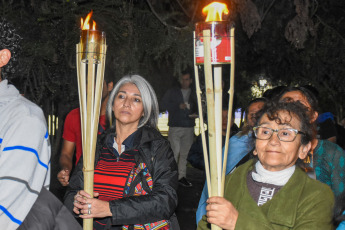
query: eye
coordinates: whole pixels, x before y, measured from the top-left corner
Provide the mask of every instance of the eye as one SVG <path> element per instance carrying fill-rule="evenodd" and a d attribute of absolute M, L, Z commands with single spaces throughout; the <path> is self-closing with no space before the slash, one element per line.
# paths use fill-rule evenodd
<path fill-rule="evenodd" d="M 280 130 L 280 135 L 285 137 L 289 137 L 289 136 L 293 135 L 293 133 L 292 135 L 293 131 L 288 129 L 282 129 L 284 130 Z"/>
<path fill-rule="evenodd" d="M 267 128 L 261 127 L 259 130 L 260 134 L 263 135 L 270 135 L 271 134 L 271 130 Z"/>
<path fill-rule="evenodd" d="M 139 98 L 134 98 L 134 101 L 137 102 L 141 102 L 141 99 Z"/>
<path fill-rule="evenodd" d="M 120 92 L 117 96 L 117 98 L 122 99 L 123 99 L 127 96 L 125 94 Z"/>

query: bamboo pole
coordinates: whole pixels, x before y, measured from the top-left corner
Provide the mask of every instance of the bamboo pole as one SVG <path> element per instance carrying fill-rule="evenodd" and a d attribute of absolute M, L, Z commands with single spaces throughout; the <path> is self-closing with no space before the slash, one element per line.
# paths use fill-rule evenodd
<path fill-rule="evenodd" d="M 195 45 L 195 32 L 193 33 L 194 41 L 194 62 L 195 80 L 196 90 L 198 105 L 199 119 L 200 123 L 202 143 L 204 160 L 205 166 L 206 177 L 208 193 L 209 195 L 211 194 L 210 173 L 209 163 L 208 152 L 206 142 L 205 131 L 202 106 L 201 100 L 201 96 L 202 92 L 200 88 L 199 75 L 198 68 L 196 64 Z"/>
<path fill-rule="evenodd" d="M 93 130 L 93 124 L 92 120 L 93 117 L 94 95 L 95 80 L 93 59 L 92 55 L 88 52 L 87 59 L 87 64 L 88 68 L 87 75 L 87 101 L 86 108 L 87 112 L 86 121 L 85 136 L 86 141 L 84 145 L 85 149 L 83 149 L 83 163 L 84 185 L 84 189 L 93 199 L 93 186 L 94 176 L 93 178 L 94 170 L 94 153 L 92 152 L 93 138 L 92 132 Z M 83 219 L 83 230 L 89 230 L 93 229 L 93 219 L 91 218 L 89 219 Z"/>
<path fill-rule="evenodd" d="M 93 197 L 94 175 L 94 165 L 96 144 L 98 129 L 99 117 L 101 100 L 103 88 L 105 63 L 106 45 L 102 43 L 100 60 L 95 60 L 93 52 L 87 53 L 86 59 L 82 61 L 82 48 L 80 42 L 77 46 L 77 64 L 78 86 L 80 108 L 82 137 L 83 159 L 84 190 Z M 93 230 L 93 219 L 83 219 L 83 230 Z M 94 50 L 94 43 L 90 43 L 88 49 L 90 50 Z"/>
<path fill-rule="evenodd" d="M 210 161 L 210 170 L 211 184 L 212 190 L 210 196 L 216 196 L 218 193 L 217 184 L 217 171 L 215 166 L 217 161 L 215 153 L 215 147 L 216 143 L 215 136 L 215 123 L 214 104 L 214 100 L 213 79 L 211 62 L 210 41 L 210 30 L 203 30 L 204 44 L 204 64 L 206 96 L 207 104 L 208 126 L 209 145 Z"/>
<path fill-rule="evenodd" d="M 221 178 L 218 178 L 217 167 L 216 145 L 215 124 L 215 106 L 213 84 L 212 67 L 211 63 L 210 34 L 210 30 L 203 30 L 204 46 L 204 68 L 205 76 L 206 96 L 207 104 L 208 126 L 209 144 L 210 166 L 211 188 L 211 192 L 208 196 L 218 196 L 219 192 L 218 185 L 218 181 Z M 211 227 L 212 230 L 220 230 L 221 228 L 216 225 L 212 224 Z"/>
<path fill-rule="evenodd" d="M 233 27 L 232 27 L 230 32 L 231 46 L 231 62 L 230 83 L 230 88 L 228 92 L 229 94 L 229 104 L 228 115 L 227 128 L 225 145 L 224 152 L 224 157 L 222 175 L 222 184 L 221 182 L 222 187 L 221 192 L 222 192 L 221 196 L 225 195 L 224 194 L 224 187 L 226 170 L 226 166 L 228 154 L 228 147 L 230 134 L 232 114 L 233 107 L 234 89 L 235 66 L 235 41 L 234 32 L 235 28 Z"/>
<path fill-rule="evenodd" d="M 222 192 L 221 193 L 222 185 L 221 186 L 222 179 L 221 181 L 222 175 L 222 66 L 217 64 L 214 68 L 214 89 L 215 111 L 215 127 L 216 143 L 215 150 L 214 154 L 216 154 L 217 164 L 216 171 L 217 169 L 217 182 L 218 192 L 217 196 L 221 196 Z"/>

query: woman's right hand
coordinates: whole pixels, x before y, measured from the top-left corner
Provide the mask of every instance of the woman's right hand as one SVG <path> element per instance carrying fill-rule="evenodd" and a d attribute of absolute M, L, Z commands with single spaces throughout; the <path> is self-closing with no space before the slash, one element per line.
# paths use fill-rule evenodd
<path fill-rule="evenodd" d="M 109 202 L 97 199 L 98 198 L 91 198 L 91 197 L 88 193 L 83 190 L 81 190 L 77 192 L 77 193 L 74 197 L 74 206 L 73 210 L 76 214 L 80 215 L 80 217 L 84 219 L 93 218 L 103 218 L 108 216 L 112 216 L 112 214 L 110 210 Z M 94 197 L 98 197 L 99 193 L 94 192 Z"/>
<path fill-rule="evenodd" d="M 208 198 L 207 202 L 208 204 L 206 208 L 207 214 L 207 221 L 212 224 L 214 224 L 222 228 L 223 229 L 230 230 L 234 230 L 237 220 L 238 216 L 238 212 L 231 202 L 222 197 L 215 197 Z"/>

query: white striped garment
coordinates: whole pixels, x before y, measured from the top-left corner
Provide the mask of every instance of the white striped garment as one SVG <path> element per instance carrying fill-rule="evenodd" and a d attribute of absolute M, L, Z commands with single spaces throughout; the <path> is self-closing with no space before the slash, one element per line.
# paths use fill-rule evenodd
<path fill-rule="evenodd" d="M 43 186 L 48 188 L 50 181 L 50 160 L 51 152 L 46 122 L 42 110 L 36 105 L 20 95 L 17 89 L 13 85 L 8 85 L 7 80 L 0 81 L 0 192 L 0 225 L 3 230 L 18 228 L 30 210 Z"/>

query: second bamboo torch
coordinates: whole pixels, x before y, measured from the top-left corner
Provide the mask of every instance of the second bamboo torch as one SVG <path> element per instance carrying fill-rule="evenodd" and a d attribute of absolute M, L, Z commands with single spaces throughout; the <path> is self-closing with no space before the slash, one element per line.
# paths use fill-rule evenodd
<path fill-rule="evenodd" d="M 196 22 L 194 36 L 194 50 L 195 78 L 197 92 L 200 122 L 201 122 L 201 131 L 205 164 L 206 176 L 209 196 L 223 196 L 226 165 L 227 149 L 230 131 L 234 90 L 235 47 L 234 36 L 234 27 L 227 21 L 222 21 L 222 15 L 230 13 L 226 5 L 218 2 L 214 2 L 203 8 L 203 13 L 207 15 L 206 21 L 197 23 Z M 227 127 L 224 159 L 222 159 L 222 104 L 222 65 L 231 63 L 229 98 Z M 203 113 L 201 103 L 201 94 L 199 76 L 199 66 L 204 65 L 205 86 L 206 92 L 207 114 L 207 121 L 209 144 L 208 152 L 206 146 L 206 139 L 203 126 Z M 219 229 L 219 227 L 212 225 L 212 229 Z"/>

